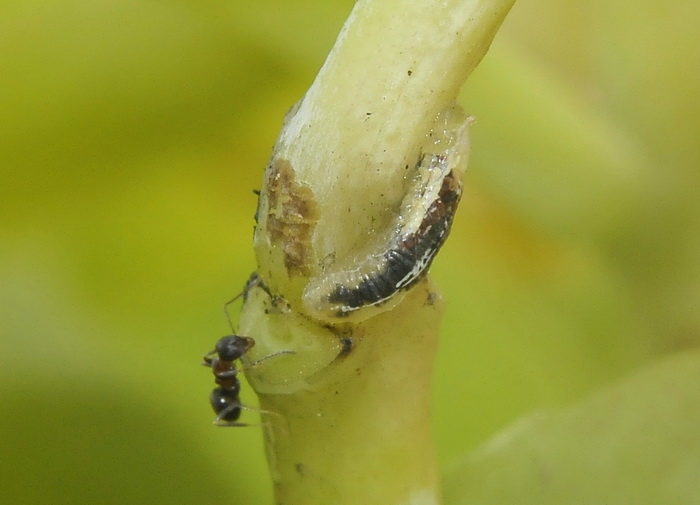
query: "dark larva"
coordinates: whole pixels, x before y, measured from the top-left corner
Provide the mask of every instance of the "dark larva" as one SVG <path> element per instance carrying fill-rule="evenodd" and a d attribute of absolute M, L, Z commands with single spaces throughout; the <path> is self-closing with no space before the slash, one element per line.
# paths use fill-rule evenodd
<path fill-rule="evenodd" d="M 419 161 L 410 187 L 402 203 L 396 222 L 392 225 L 393 231 L 388 231 L 389 240 L 362 256 L 352 258 L 323 271 L 309 281 L 303 295 L 303 301 L 306 308 L 315 317 L 332 320 L 339 318 L 361 321 L 391 306 L 387 301 L 399 302 L 403 293 L 423 278 L 440 248 L 448 236 L 462 192 L 461 176 L 465 169 L 468 148 L 467 128 L 472 119 L 462 117 L 462 121 L 454 128 L 440 131 L 442 136 L 435 141 L 435 146 L 444 149 L 437 153 L 426 152 Z"/>
<path fill-rule="evenodd" d="M 380 257 L 374 259 L 375 267 L 369 272 L 361 273 L 356 277 L 345 275 L 347 284 L 336 283 L 333 289 L 327 295 L 328 302 L 335 308 L 337 317 L 343 317 L 363 307 L 380 304 L 388 300 L 401 290 L 408 289 L 421 279 L 428 269 L 438 251 L 448 236 L 461 189 L 459 185 L 453 187 L 454 178 L 449 173 L 445 180 L 445 187 L 452 188 L 443 192 L 447 200 L 437 199 L 427 213 L 418 230 L 404 236 Z"/>

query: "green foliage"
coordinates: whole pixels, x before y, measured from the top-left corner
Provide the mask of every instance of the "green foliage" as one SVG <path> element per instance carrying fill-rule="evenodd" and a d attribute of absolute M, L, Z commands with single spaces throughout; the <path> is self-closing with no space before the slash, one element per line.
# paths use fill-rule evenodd
<path fill-rule="evenodd" d="M 228 329 L 220 306 L 240 289 L 254 265 L 251 244 L 254 194 L 285 112 L 309 86 L 353 2 L 134 1 L 121 3 L 35 0 L 0 5 L 0 406 L 0 498 L 9 503 L 189 503 L 222 499 L 244 503 L 271 502 L 258 428 L 214 429 L 206 397 L 214 381 L 198 361 Z M 689 0 L 661 6 L 649 0 L 630 6 L 600 1 L 583 5 L 543 0 L 516 4 L 492 48 L 465 88 L 463 106 L 477 116 L 466 192 L 449 241 L 432 271 L 448 303 L 436 370 L 435 431 L 444 464 L 479 445 L 522 414 L 548 406 L 569 403 L 645 363 L 698 345 L 699 225 L 697 120 L 699 116 L 696 30 L 698 6 Z M 640 444 L 664 440 L 651 433 Z M 245 387 L 244 400 L 256 403 Z"/>
<path fill-rule="evenodd" d="M 497 503 L 503 505 L 572 505 L 597 503 L 649 505 L 664 504 L 696 504 L 700 496 L 700 483 L 697 479 L 697 470 L 700 464 L 700 394 L 691 385 L 700 382 L 700 353 L 689 353 L 663 362 L 599 392 L 586 401 L 568 409 L 531 414 L 467 457 L 454 467 L 445 483 L 446 503 L 476 505 Z"/>

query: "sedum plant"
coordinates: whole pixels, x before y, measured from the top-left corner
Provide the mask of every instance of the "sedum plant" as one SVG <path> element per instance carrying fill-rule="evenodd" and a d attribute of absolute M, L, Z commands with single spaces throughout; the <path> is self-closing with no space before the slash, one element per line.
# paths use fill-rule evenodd
<path fill-rule="evenodd" d="M 356 4 L 331 53 L 308 92 L 288 114 L 265 174 L 258 210 L 255 243 L 259 278 L 248 287 L 240 322 L 242 334 L 253 336 L 257 344 L 244 358 L 251 364 L 246 376 L 260 398 L 268 460 L 278 504 L 438 504 L 442 500 L 429 416 L 431 370 L 442 309 L 441 297 L 424 273 L 447 235 L 458 201 L 469 148 L 467 130 L 470 119 L 455 102 L 459 88 L 484 54 L 514 0 L 467 0 L 398 2 L 394 0 L 361 0 Z"/>

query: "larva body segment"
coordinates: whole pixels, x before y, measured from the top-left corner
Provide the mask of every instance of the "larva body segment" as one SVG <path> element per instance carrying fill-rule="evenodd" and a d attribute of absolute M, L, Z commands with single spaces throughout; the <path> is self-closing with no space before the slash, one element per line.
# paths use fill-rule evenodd
<path fill-rule="evenodd" d="M 437 253 L 447 238 L 462 192 L 462 175 L 465 170 L 469 148 L 467 129 L 472 117 L 464 118 L 462 113 L 462 121 L 455 127 L 438 131 L 433 143 L 424 150 L 411 174 L 407 191 L 395 220 L 385 232 L 385 240 L 376 242 L 360 253 L 323 270 L 316 276 L 311 278 L 304 291 L 302 299 L 305 307 L 311 316 L 330 321 L 361 321 L 390 308 L 401 300 L 405 292 L 424 277 Z M 442 116 L 445 125 L 455 118 Z M 456 114 L 452 108 L 449 113 Z"/>

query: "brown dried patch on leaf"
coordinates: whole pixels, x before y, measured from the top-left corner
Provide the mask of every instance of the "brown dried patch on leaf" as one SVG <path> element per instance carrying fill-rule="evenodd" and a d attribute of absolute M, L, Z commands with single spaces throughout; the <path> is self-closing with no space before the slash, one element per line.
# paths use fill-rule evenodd
<path fill-rule="evenodd" d="M 269 205 L 267 220 L 267 231 L 271 244 L 278 247 L 283 251 L 285 264 L 289 277 L 296 275 L 307 277 L 310 275 L 310 266 L 313 260 L 311 239 L 318 219 L 318 212 L 311 188 L 296 183 L 294 170 L 289 160 L 277 158 L 273 161 L 269 171 L 267 194 Z"/>

